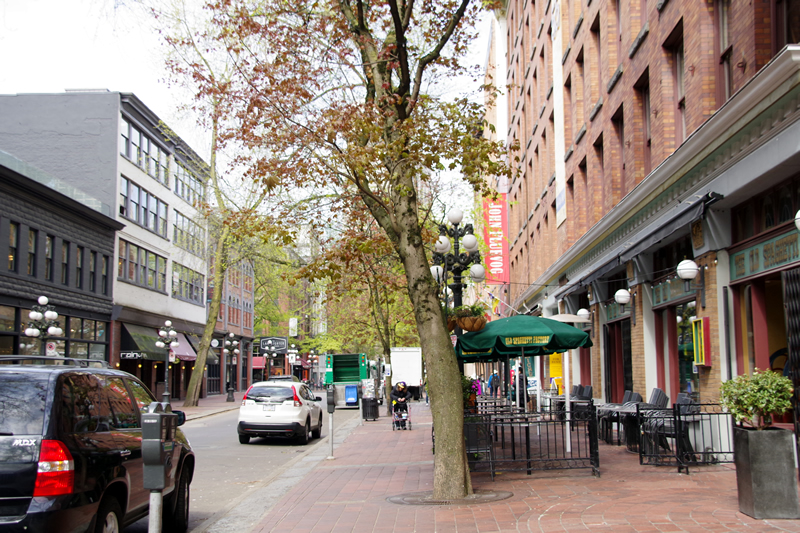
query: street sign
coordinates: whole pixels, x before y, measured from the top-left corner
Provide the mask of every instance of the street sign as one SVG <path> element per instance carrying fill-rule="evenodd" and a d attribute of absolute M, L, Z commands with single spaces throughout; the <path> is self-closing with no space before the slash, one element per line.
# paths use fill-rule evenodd
<path fill-rule="evenodd" d="M 56 343 L 54 342 L 47 342 L 46 345 L 46 351 L 47 355 L 57 355 L 56 348 Z"/>
<path fill-rule="evenodd" d="M 263 354 L 267 353 L 282 354 L 287 354 L 288 342 L 287 337 L 262 337 L 260 340 L 260 352 Z"/>

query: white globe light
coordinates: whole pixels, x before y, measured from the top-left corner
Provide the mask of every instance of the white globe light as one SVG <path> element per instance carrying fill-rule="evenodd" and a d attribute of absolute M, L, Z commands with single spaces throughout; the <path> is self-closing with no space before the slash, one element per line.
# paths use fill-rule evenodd
<path fill-rule="evenodd" d="M 43 316 L 42 314 L 36 311 L 31 311 L 29 314 L 29 319 L 37 321 L 42 320 Z"/>
<path fill-rule="evenodd" d="M 233 351 L 235 355 L 237 355 L 241 352 L 240 351 L 239 349 L 234 349 L 234 351 Z"/>
<path fill-rule="evenodd" d="M 465 250 L 469 252 L 477 251 L 478 247 L 478 242 L 477 238 L 472 234 L 466 234 L 462 239 L 462 244 Z"/>
<path fill-rule="evenodd" d="M 463 218 L 463 211 L 457 208 L 453 208 L 448 212 L 447 217 L 451 224 L 459 224 Z"/>
<path fill-rule="evenodd" d="M 38 303 L 43 306 L 47 305 L 49 302 L 48 298 L 45 296 L 40 296 L 38 299 Z"/>
<path fill-rule="evenodd" d="M 226 355 L 229 354 L 229 350 L 226 348 L 227 349 L 223 349 L 223 353 Z"/>
<path fill-rule="evenodd" d="M 56 330 L 55 336 L 62 336 L 63 334 L 63 330 L 59 327 L 57 327 Z"/>
<path fill-rule="evenodd" d="M 687 259 L 680 262 L 677 267 L 677 273 L 680 278 L 684 280 L 693 280 L 697 275 L 699 271 L 698 265 L 694 261 Z"/>
<path fill-rule="evenodd" d="M 170 343 L 170 347 L 173 348 L 177 348 L 179 346 L 179 342 L 175 341 L 174 341 Z"/>
<path fill-rule="evenodd" d="M 55 320 L 59 317 L 58 316 L 57 312 L 50 310 L 49 310 L 44 313 L 44 317 L 49 320 Z"/>
<path fill-rule="evenodd" d="M 235 333 L 231 332 L 227 335 L 232 339 L 233 339 L 235 335 L 233 334 Z"/>
<path fill-rule="evenodd" d="M 683 320 L 682 316 L 676 316 L 676 321 L 679 325 Z"/>
<path fill-rule="evenodd" d="M 167 336 L 167 332 L 163 329 L 158 331 L 158 335 L 161 337 L 165 337 Z"/>
<path fill-rule="evenodd" d="M 444 271 L 442 266 L 438 265 L 430 266 L 430 270 L 433 277 L 437 284 L 442 283 L 443 275 Z"/>
<path fill-rule="evenodd" d="M 172 322 L 170 320 L 166 320 L 164 324 L 167 328 L 170 328 L 172 326 Z"/>
<path fill-rule="evenodd" d="M 621 305 L 625 305 L 630 302 L 631 296 L 630 292 L 626 289 L 620 289 L 615 293 L 614 298 L 616 302 Z"/>
<path fill-rule="evenodd" d="M 799 231 L 800 229 L 800 211 L 799 209 L 797 213 L 796 213 L 794 221 L 795 221 L 795 225 Z"/>
<path fill-rule="evenodd" d="M 165 346 L 165 345 L 162 341 L 158 340 L 160 341 L 156 341 L 155 345 L 159 348 L 164 348 Z"/>
<path fill-rule="evenodd" d="M 449 252 L 451 248 L 451 244 L 449 239 L 445 235 L 440 235 L 434 247 L 435 251 L 441 254 L 445 254 Z"/>
<path fill-rule="evenodd" d="M 588 319 L 590 316 L 590 311 L 584 308 L 582 308 L 578 310 L 576 314 L 580 317 L 584 319 Z"/>
<path fill-rule="evenodd" d="M 174 330 L 170 330 L 169 332 L 169 336 L 173 338 L 176 338 L 177 336 L 177 332 Z"/>
<path fill-rule="evenodd" d="M 471 280 L 476 283 L 479 283 L 485 280 L 485 268 L 480 264 L 475 264 L 470 267 L 469 271 Z"/>
<path fill-rule="evenodd" d="M 26 328 L 24 332 L 26 336 L 34 336 L 34 329 L 32 328 Z"/>
<path fill-rule="evenodd" d="M 53 336 L 57 336 L 58 334 L 58 328 L 54 326 L 50 326 L 47 330 L 48 335 Z"/>

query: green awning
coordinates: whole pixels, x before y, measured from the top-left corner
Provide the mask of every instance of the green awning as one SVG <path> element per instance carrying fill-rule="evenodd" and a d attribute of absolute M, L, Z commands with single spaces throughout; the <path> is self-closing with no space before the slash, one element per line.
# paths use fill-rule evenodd
<path fill-rule="evenodd" d="M 142 359 L 162 361 L 166 359 L 167 355 L 164 348 L 158 348 L 155 343 L 159 340 L 156 328 L 124 323 L 123 324 L 120 353 L 122 359 Z"/>
<path fill-rule="evenodd" d="M 219 356 L 213 348 L 209 347 L 207 354 L 206 364 L 219 364 Z M 187 334 L 186 336 L 189 340 L 196 352 L 199 350 L 200 342 L 200 338 L 195 335 L 191 335 Z"/>

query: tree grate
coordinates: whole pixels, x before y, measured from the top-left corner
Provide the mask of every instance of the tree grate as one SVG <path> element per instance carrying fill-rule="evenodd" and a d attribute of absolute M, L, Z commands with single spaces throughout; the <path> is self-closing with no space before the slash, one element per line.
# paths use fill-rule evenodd
<path fill-rule="evenodd" d="M 395 496 L 391 496 L 387 498 L 387 502 L 403 505 L 430 505 L 434 506 L 463 505 L 472 505 L 490 503 L 507 499 L 513 496 L 513 492 L 503 491 L 475 490 L 473 494 L 462 499 L 446 500 L 437 500 L 433 499 L 433 491 L 426 491 L 402 494 Z"/>

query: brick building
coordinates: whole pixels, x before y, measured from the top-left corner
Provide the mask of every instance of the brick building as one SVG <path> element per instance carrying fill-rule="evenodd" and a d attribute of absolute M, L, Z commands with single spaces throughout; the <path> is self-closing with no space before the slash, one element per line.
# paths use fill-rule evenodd
<path fill-rule="evenodd" d="M 491 112 L 503 141 L 519 144 L 517 176 L 507 184 L 511 273 L 506 302 L 516 309 L 541 310 L 543 316 L 589 310 L 594 348 L 571 354 L 571 382 L 592 385 L 596 399 L 618 402 L 627 388 L 646 396 L 658 386 L 674 400 L 681 391 L 703 400 L 716 399 L 720 382 L 757 368 L 784 368 L 789 333 L 784 315 L 784 291 L 795 286 L 791 273 L 800 266 L 800 242 L 794 220 L 800 206 L 799 145 L 800 47 L 788 45 L 800 41 L 800 1 L 756 0 L 752 2 L 672 0 L 510 0 L 495 19 L 488 72 L 496 71 L 495 84 L 509 87 Z M 675 274 L 678 263 L 686 258 L 699 265 L 699 274 L 688 290 Z M 628 305 L 618 304 L 614 295 L 623 288 L 631 294 Z"/>

